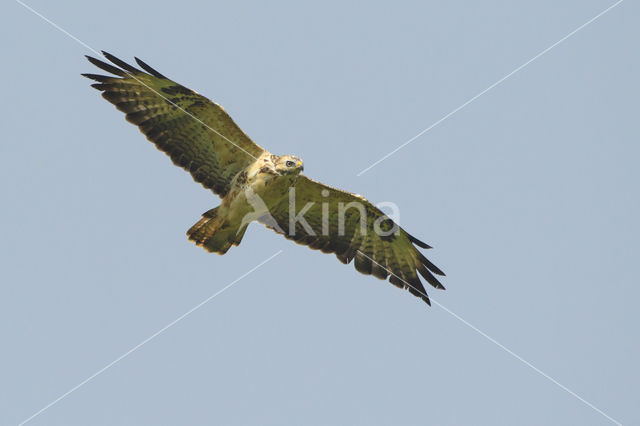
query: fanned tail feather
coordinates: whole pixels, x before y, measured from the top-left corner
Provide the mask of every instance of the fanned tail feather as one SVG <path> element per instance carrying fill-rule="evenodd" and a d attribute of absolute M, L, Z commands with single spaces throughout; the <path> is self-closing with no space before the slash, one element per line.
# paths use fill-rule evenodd
<path fill-rule="evenodd" d="M 210 252 L 213 252 L 221 255 L 226 253 L 232 245 L 239 245 L 246 231 L 248 225 L 235 226 L 225 221 L 225 218 L 218 215 L 218 208 L 214 208 L 204 213 L 201 219 L 186 232 L 189 239 L 199 246 Z"/>

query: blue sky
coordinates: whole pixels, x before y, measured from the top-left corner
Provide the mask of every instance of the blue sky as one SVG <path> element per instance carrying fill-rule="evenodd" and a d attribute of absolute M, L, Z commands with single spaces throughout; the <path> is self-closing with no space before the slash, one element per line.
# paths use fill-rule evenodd
<path fill-rule="evenodd" d="M 638 424 L 636 396 L 639 380 L 637 242 L 640 238 L 638 112 L 638 4 L 625 0 L 364 174 L 356 174 L 453 111 L 615 3 L 611 1 L 427 2 L 310 5 L 293 2 L 185 2 L 161 5 L 156 2 L 49 2 L 34 0 L 26 3 L 87 46 L 83 46 L 15 1 L 3 1 L 1 35 L 5 97 L 0 105 L 4 133 L 0 179 L 2 185 L 0 296 L 0 424 L 18 424 L 58 400 L 27 423 L 35 425 L 244 424 L 374 425 L 469 424 Z M 219 201 L 157 150 L 79 75 L 96 70 L 82 56 L 93 53 L 86 47 L 106 50 L 127 61 L 136 55 L 167 76 L 220 103 L 257 143 L 275 153 L 300 155 L 310 178 L 400 206 L 402 227 L 435 248 L 426 254 L 447 273 L 444 292 L 430 290 L 433 308 L 388 283 L 360 274 L 329 256 L 298 246 L 254 223 L 240 245 L 221 257 L 207 253 L 186 240 L 185 231 Z"/>

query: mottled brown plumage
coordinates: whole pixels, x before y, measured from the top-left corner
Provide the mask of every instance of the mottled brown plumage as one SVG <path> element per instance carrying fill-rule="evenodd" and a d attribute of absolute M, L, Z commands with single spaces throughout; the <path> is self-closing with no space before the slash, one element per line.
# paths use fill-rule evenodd
<path fill-rule="evenodd" d="M 418 274 L 435 288 L 444 288 L 434 275 L 445 275 L 415 247 L 430 248 L 398 226 L 380 210 L 361 196 L 334 188 L 312 180 L 302 174 L 302 161 L 294 156 L 278 156 L 268 152 L 253 142 L 233 121 L 221 106 L 189 89 L 170 80 L 136 57 L 140 70 L 107 53 L 102 52 L 113 65 L 88 56 L 90 63 L 116 76 L 82 74 L 97 82 L 91 86 L 103 92 L 102 96 L 126 114 L 126 119 L 139 127 L 143 134 L 178 165 L 190 172 L 195 180 L 221 197 L 221 205 L 203 214 L 202 219 L 186 232 L 190 239 L 210 252 L 223 254 L 232 246 L 240 243 L 249 223 L 256 220 L 297 243 L 328 253 L 334 253 L 341 262 L 348 263 L 352 261 L 359 272 L 389 281 L 430 303 Z M 302 212 L 305 222 L 294 220 Z M 295 200 L 290 196 L 293 187 Z"/>
<path fill-rule="evenodd" d="M 122 78 L 85 74 L 84 76 L 100 82 L 91 86 L 103 92 L 103 97 L 125 113 L 128 121 L 138 126 L 142 133 L 161 150 L 169 155 L 173 162 L 191 173 L 195 180 L 222 197 L 228 192 L 230 183 L 238 172 L 242 171 L 264 152 L 263 148 L 254 143 L 233 121 L 222 107 L 195 92 L 164 77 L 140 60 L 135 58 L 139 65 L 151 74 L 146 73 L 131 66 L 107 53 L 103 52 L 107 58 L 122 68 L 120 69 L 92 57 L 86 57 L 96 66 Z"/>

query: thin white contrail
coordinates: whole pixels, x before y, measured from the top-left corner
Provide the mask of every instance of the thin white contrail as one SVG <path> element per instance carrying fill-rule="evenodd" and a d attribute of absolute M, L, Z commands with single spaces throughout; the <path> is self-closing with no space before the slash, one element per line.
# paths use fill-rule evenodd
<path fill-rule="evenodd" d="M 477 99 L 521 70 L 581 30 L 623 2 L 625 0 L 618 0 L 617 2 L 601 12 L 559 40 L 536 55 L 503 77 L 465 102 L 417 134 L 364 169 L 359 172 L 356 176 L 360 176 L 391 156 L 415 140 L 441 123 L 476 100 Z"/>
<path fill-rule="evenodd" d="M 389 274 L 394 276 L 403 282 L 406 286 L 410 287 L 426 297 L 446 312 L 502 349 L 506 352 L 532 369 L 559 387 L 614 423 L 621 426 L 622 424 L 591 403 L 586 400 L 573 391 L 562 384 L 552 377 L 535 366 L 525 359 L 514 352 L 498 341 L 476 327 L 463 318 L 440 303 L 432 299 L 423 291 L 415 287 L 361 251 L 356 250 L 362 255 L 377 265 L 386 270 Z"/>
<path fill-rule="evenodd" d="M 24 425 L 71 394 L 116 364 L 171 327 L 216 297 L 247 276 L 283 252 L 280 250 L 239 277 L 186 312 L 176 319 L 171 322 L 124 353 L 73 387 L 20 423 L 18 426 Z"/>
<path fill-rule="evenodd" d="M 195 120 L 245 153 L 256 160 L 259 159 L 233 141 L 213 128 L 202 120 L 191 113 L 161 93 L 138 78 L 133 74 L 126 70 L 122 70 L 130 77 L 175 107 L 188 116 Z M 14 0 L 18 3 L 44 20 L 48 23 L 86 48 L 90 50 L 99 56 L 105 57 L 103 53 L 98 51 L 68 32 L 58 25 L 41 14 L 31 7 L 20 0 Z"/>

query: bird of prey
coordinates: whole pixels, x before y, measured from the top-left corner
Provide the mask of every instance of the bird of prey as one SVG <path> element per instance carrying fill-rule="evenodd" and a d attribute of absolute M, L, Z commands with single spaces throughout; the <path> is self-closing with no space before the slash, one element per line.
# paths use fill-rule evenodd
<path fill-rule="evenodd" d="M 81 74 L 97 82 L 91 85 L 102 92 L 103 97 L 126 115 L 126 119 L 133 124 L 177 165 L 187 170 L 196 181 L 222 198 L 220 205 L 204 213 L 199 221 L 187 231 L 188 238 L 208 251 L 224 255 L 232 245 L 240 244 L 249 222 L 257 221 L 299 244 L 333 254 L 346 265 L 353 260 L 357 271 L 386 280 L 398 287 L 403 288 L 430 304 L 429 298 L 417 273 L 435 288 L 444 289 L 436 276 L 445 274 L 425 257 L 414 245 L 426 249 L 431 248 L 405 231 L 379 209 L 360 195 L 340 190 L 313 180 L 304 175 L 302 161 L 294 155 L 274 155 L 253 142 L 234 122 L 221 106 L 191 90 L 167 78 L 139 59 L 135 59 L 141 70 L 107 53 L 102 53 L 112 64 L 87 56 L 90 63 L 113 75 Z"/>

